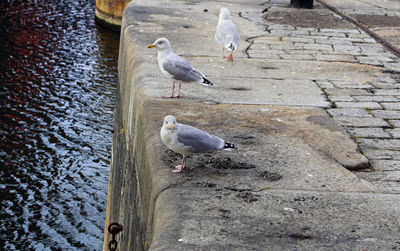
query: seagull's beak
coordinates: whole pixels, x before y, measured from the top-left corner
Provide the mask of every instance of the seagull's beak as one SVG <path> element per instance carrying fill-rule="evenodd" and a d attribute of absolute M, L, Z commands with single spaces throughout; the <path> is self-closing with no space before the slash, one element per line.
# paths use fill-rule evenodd
<path fill-rule="evenodd" d="M 146 47 L 151 48 L 155 47 L 155 45 L 151 44 Z"/>
<path fill-rule="evenodd" d="M 170 129 L 172 130 L 173 129 L 173 125 L 171 123 L 170 125 Z"/>

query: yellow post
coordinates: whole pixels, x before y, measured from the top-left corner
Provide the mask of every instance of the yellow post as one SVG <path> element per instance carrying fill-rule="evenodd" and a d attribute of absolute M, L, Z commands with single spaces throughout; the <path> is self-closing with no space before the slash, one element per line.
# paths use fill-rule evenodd
<path fill-rule="evenodd" d="M 97 22 L 110 28 L 119 31 L 121 24 L 124 9 L 130 1 L 131 0 L 96 0 L 96 7 L 95 12 L 96 20 Z"/>

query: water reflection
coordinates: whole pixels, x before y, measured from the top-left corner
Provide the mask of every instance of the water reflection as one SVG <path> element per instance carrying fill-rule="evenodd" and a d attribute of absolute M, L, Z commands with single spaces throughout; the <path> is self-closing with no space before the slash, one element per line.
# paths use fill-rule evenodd
<path fill-rule="evenodd" d="M 94 0 L 43 0 L 19 1 L 8 0 L 0 2 L 0 191 L 0 246 L 5 249 L 30 250 L 100 250 L 102 245 L 113 119 L 113 107 L 116 88 L 118 34 L 111 34 L 94 25 Z"/>

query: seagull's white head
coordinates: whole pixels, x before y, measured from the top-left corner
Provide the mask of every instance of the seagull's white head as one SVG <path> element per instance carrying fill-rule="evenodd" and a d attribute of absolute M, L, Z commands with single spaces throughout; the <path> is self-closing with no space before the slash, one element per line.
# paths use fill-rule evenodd
<path fill-rule="evenodd" d="M 171 46 L 169 40 L 166 38 L 158 38 L 153 44 L 149 45 L 148 44 L 148 48 L 150 48 L 154 47 L 158 50 L 160 51 L 167 50 L 171 50 Z"/>
<path fill-rule="evenodd" d="M 229 20 L 230 18 L 230 11 L 226 8 L 222 8 L 220 9 L 219 20 Z"/>
<path fill-rule="evenodd" d="M 168 115 L 164 117 L 164 122 L 163 127 L 168 130 L 172 130 L 176 129 L 178 124 L 175 117 L 171 115 Z"/>

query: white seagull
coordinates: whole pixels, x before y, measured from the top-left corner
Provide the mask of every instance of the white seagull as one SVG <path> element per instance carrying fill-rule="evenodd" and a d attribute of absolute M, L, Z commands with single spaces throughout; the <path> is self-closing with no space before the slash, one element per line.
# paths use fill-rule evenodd
<path fill-rule="evenodd" d="M 157 59 L 159 67 L 162 73 L 166 76 L 172 78 L 172 94 L 169 96 L 163 96 L 166 98 L 179 98 L 180 95 L 181 83 L 180 81 L 187 82 L 194 82 L 208 86 L 213 86 L 213 83 L 207 79 L 206 79 L 204 74 L 197 70 L 187 61 L 183 58 L 177 55 L 172 51 L 170 43 L 168 39 L 164 38 L 158 38 L 154 43 L 148 46 L 148 48 L 155 47 L 158 51 L 158 55 Z M 174 96 L 175 82 L 179 80 L 179 85 L 178 94 Z"/>
<path fill-rule="evenodd" d="M 164 116 L 164 122 L 161 128 L 160 133 L 161 139 L 164 144 L 170 149 L 175 152 L 181 154 L 183 156 L 181 165 L 176 166 L 176 169 L 172 170 L 173 173 L 178 173 L 182 171 L 186 165 L 187 155 L 194 153 L 207 152 L 218 150 L 225 150 L 229 151 L 233 148 L 237 148 L 234 144 L 228 143 L 222 139 L 216 136 L 211 135 L 206 132 L 191 126 L 183 124 L 178 123 L 175 117 L 171 115 Z"/>
<path fill-rule="evenodd" d="M 239 41 L 239 33 L 237 28 L 233 21 L 230 18 L 230 13 L 228 9 L 226 8 L 221 8 L 220 10 L 219 19 L 216 30 L 215 38 L 218 43 L 223 46 L 222 51 L 222 56 L 225 57 L 224 54 L 224 49 L 226 48 L 231 52 L 226 61 L 233 62 L 233 57 L 232 53 L 237 49 Z"/>

